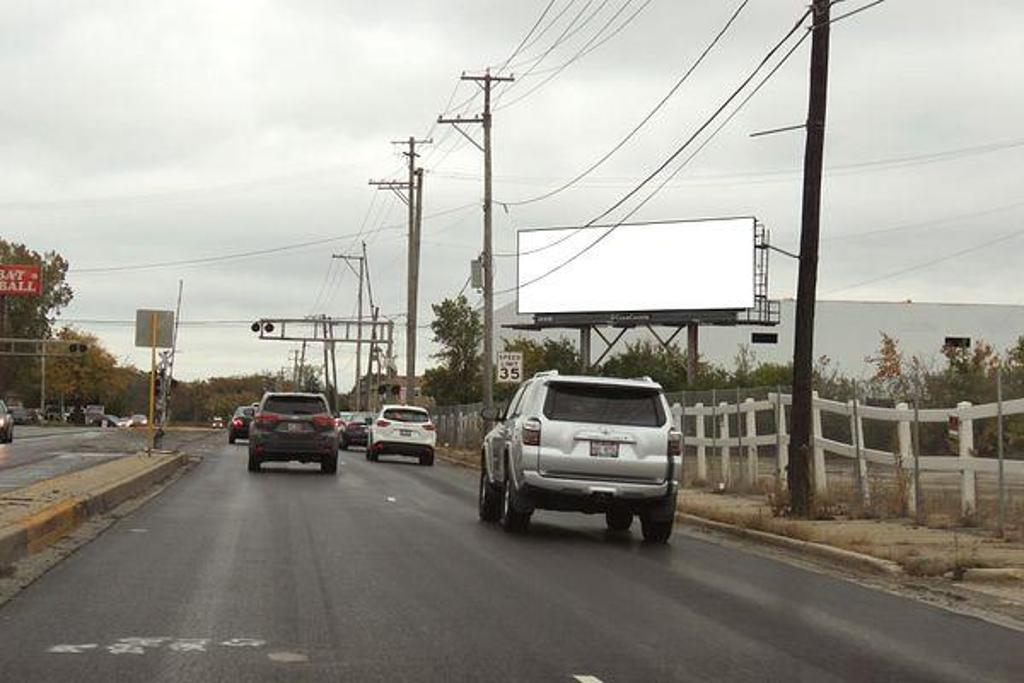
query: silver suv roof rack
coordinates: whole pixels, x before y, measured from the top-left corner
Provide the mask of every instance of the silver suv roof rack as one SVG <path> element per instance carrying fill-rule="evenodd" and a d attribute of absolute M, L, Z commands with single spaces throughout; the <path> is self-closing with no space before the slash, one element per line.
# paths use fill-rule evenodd
<path fill-rule="evenodd" d="M 550 370 L 548 371 L 543 371 L 535 373 L 534 377 L 540 377 L 559 376 L 559 370 Z"/>

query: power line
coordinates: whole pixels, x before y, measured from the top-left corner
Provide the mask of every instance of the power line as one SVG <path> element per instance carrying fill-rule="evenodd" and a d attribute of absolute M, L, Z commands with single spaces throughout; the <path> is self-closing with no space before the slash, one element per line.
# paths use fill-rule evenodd
<path fill-rule="evenodd" d="M 518 77 L 520 79 L 528 77 L 538 65 L 560 45 L 566 40 L 569 32 L 583 16 L 594 0 L 587 0 L 583 6 L 569 22 L 556 39 L 539 56 L 532 60 L 532 64 L 525 72 Z M 595 14 L 591 14 L 584 22 L 584 25 L 591 20 Z M 526 60 L 525 64 L 531 60 Z M 511 86 L 506 90 L 511 90 Z M 500 101 L 500 97 L 495 101 Z"/>
<path fill-rule="evenodd" d="M 842 287 L 828 292 L 823 296 L 830 296 L 836 293 L 858 288 L 927 268 L 972 253 L 986 249 L 997 244 L 1005 242 L 1024 235 L 1024 228 L 978 244 L 974 246 L 962 249 L 937 258 L 908 267 Z"/>
<path fill-rule="evenodd" d="M 800 29 L 803 22 L 812 11 L 808 9 L 796 22 L 790 30 L 773 47 L 741 83 L 697 130 L 662 163 L 636 186 L 603 212 L 578 229 L 549 244 L 527 253 L 532 253 L 553 247 L 564 242 L 582 230 L 590 227 L 620 207 L 656 177 L 698 138 L 728 106 L 753 80 L 760 71 L 793 35 Z M 543 279 L 567 266 L 606 238 L 647 203 L 666 184 L 664 182 L 626 214 L 623 218 L 595 240 L 564 262 L 523 284 L 504 290 L 498 293 L 514 291 Z M 769 73 L 769 78 L 795 50 L 808 34 L 803 37 L 786 54 L 782 61 Z M 676 169 L 670 179 L 680 170 Z M 767 82 L 763 80 L 757 87 Z M 708 143 L 710 137 L 701 147 Z M 721 125 L 716 132 L 722 129 Z"/>
<path fill-rule="evenodd" d="M 317 246 L 359 237 L 361 233 L 350 233 L 348 234 L 295 243 L 264 249 L 230 253 L 204 257 L 119 266 L 110 266 L 70 269 L 70 273 L 79 274 L 112 272 L 120 272 L 189 265 L 216 263 L 229 260 L 234 260 L 254 257 Z M 475 202 L 432 213 L 424 219 L 430 219 L 454 213 L 478 206 Z M 405 229 L 405 224 L 391 224 L 378 227 L 373 232 Z"/>
<path fill-rule="evenodd" d="M 577 61 L 613 38 L 628 26 L 646 7 L 650 5 L 652 0 L 647 0 L 639 7 L 621 24 L 612 31 L 608 36 L 602 37 L 606 30 L 613 24 L 620 14 L 626 10 L 633 0 L 627 0 L 619 9 L 572 57 L 558 66 L 542 70 L 532 70 L 521 77 L 525 79 L 533 75 L 549 74 L 545 78 L 517 97 L 496 107 L 497 110 L 508 108 L 525 99 L 562 73 L 567 68 Z"/>
<path fill-rule="evenodd" d="M 548 4 L 541 13 L 533 25 L 518 45 L 497 70 L 499 72 L 503 71 L 508 65 L 525 47 L 527 43 L 555 3 L 555 0 L 549 0 Z M 461 81 L 456 82 L 461 84 Z"/>
<path fill-rule="evenodd" d="M 655 106 L 640 121 L 631 131 L 606 153 L 595 162 L 564 184 L 540 195 L 522 200 L 497 203 L 507 206 L 518 206 L 541 201 L 557 194 L 569 188 L 587 176 L 602 165 L 625 145 L 656 115 L 684 84 L 710 53 L 730 28 L 748 4 L 750 0 L 744 0 L 731 15 L 726 23 L 718 32 L 697 58 Z"/>

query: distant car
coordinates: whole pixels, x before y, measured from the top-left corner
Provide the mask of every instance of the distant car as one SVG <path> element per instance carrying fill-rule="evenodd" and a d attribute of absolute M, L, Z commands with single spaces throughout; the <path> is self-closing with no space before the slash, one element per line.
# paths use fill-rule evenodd
<path fill-rule="evenodd" d="M 343 413 L 347 418 L 343 425 L 340 429 L 339 444 L 340 449 L 346 450 L 351 446 L 368 446 L 369 426 L 373 421 L 375 416 L 371 413 Z"/>
<path fill-rule="evenodd" d="M 508 532 L 524 532 L 535 509 L 604 513 L 609 530 L 625 532 L 639 515 L 644 541 L 663 544 L 671 536 L 675 515 L 682 435 L 673 428 L 669 406 L 661 386 L 648 378 L 625 379 L 585 376 L 561 376 L 556 371 L 539 373 L 522 385 L 510 402 L 507 414 L 497 416 L 497 424 L 483 439 L 478 513 L 483 521 L 499 521 Z"/>
<path fill-rule="evenodd" d="M 421 407 L 405 405 L 384 405 L 371 426 L 366 456 L 369 461 L 377 461 L 381 455 L 399 455 L 417 457 L 421 465 L 433 466 L 437 433 L 428 411 Z"/>
<path fill-rule="evenodd" d="M 15 425 L 28 425 L 35 424 L 37 420 L 34 412 L 21 406 L 18 406 L 10 408 L 10 414 Z"/>
<path fill-rule="evenodd" d="M 216 429 L 223 429 L 225 425 L 224 424 L 223 418 L 218 416 L 214 416 L 211 420 L 211 428 Z"/>
<path fill-rule="evenodd" d="M 122 418 L 112 414 L 108 414 L 100 417 L 98 421 L 98 426 L 105 428 L 110 428 L 127 427 L 131 426 L 131 418 Z"/>
<path fill-rule="evenodd" d="M 130 417 L 132 427 L 143 426 L 148 426 L 148 420 L 147 416 L 140 414 L 135 414 Z"/>
<path fill-rule="evenodd" d="M 249 429 L 248 468 L 250 472 L 259 472 L 263 462 L 318 462 L 324 474 L 333 474 L 337 473 L 338 451 L 338 436 L 334 418 L 323 394 L 301 393 L 268 392 L 263 397 Z"/>
<path fill-rule="evenodd" d="M 132 421 L 130 417 L 117 418 L 117 422 L 116 426 L 120 428 L 130 428 L 132 425 Z"/>
<path fill-rule="evenodd" d="M 255 409 L 250 405 L 246 405 L 237 407 L 228 428 L 229 430 L 228 440 L 229 444 L 235 443 L 236 439 L 248 439 L 251 422 L 255 413 Z"/>
<path fill-rule="evenodd" d="M 5 403 L 0 400 L 0 443 L 12 443 L 14 434 L 14 421 Z"/>

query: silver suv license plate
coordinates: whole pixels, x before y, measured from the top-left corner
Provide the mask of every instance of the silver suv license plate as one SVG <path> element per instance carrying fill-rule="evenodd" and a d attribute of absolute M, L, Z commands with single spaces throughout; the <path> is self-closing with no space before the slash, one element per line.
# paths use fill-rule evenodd
<path fill-rule="evenodd" d="M 590 455 L 594 457 L 605 457 L 616 458 L 619 454 L 619 444 L 615 442 L 610 442 L 590 441 Z"/>

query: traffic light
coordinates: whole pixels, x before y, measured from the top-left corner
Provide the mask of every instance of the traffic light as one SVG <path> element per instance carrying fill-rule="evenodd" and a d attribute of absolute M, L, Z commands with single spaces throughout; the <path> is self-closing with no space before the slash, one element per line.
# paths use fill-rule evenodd
<path fill-rule="evenodd" d="M 266 321 L 256 321 L 251 324 L 250 329 L 255 333 L 259 333 L 262 325 L 263 332 L 268 334 L 273 332 L 275 328 L 272 322 Z"/>
<path fill-rule="evenodd" d="M 74 342 L 69 344 L 68 349 L 70 353 L 85 353 L 88 349 L 88 345 L 82 343 Z"/>

